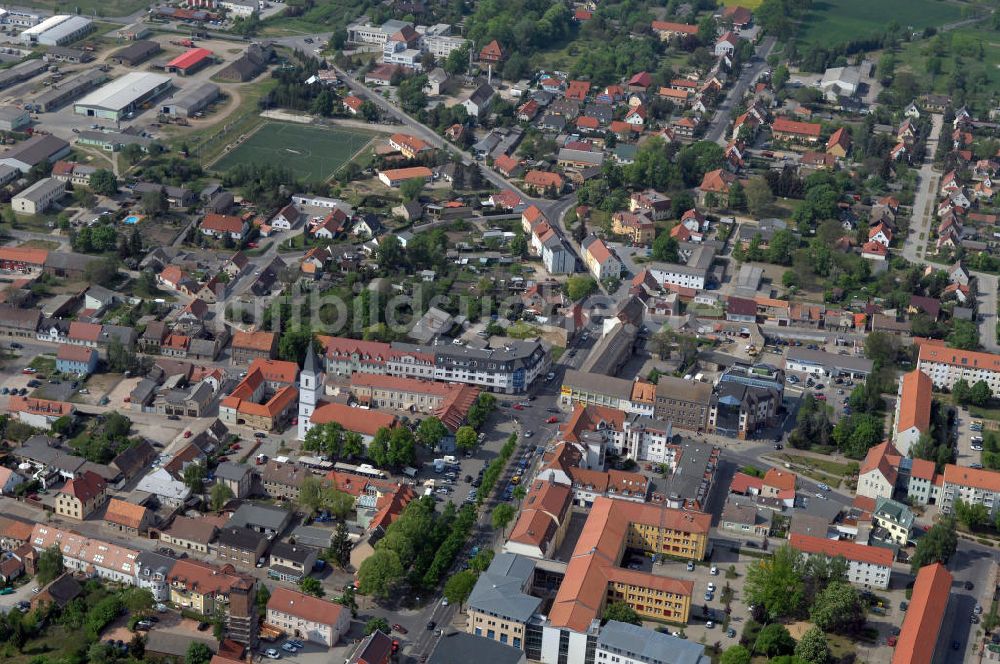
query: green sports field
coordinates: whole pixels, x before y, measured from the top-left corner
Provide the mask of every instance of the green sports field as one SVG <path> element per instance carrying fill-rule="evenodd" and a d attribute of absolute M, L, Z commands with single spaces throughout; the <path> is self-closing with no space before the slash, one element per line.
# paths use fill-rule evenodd
<path fill-rule="evenodd" d="M 329 129 L 311 126 L 269 121 L 244 142 L 221 157 L 212 167 L 215 171 L 224 171 L 241 164 L 280 164 L 290 169 L 298 177 L 307 181 L 325 181 L 373 139 L 372 133 L 346 129 Z"/>
<path fill-rule="evenodd" d="M 836 44 L 872 34 L 884 27 L 889 21 L 918 30 L 931 26 L 938 27 L 943 24 L 959 20 L 961 16 L 961 5 L 947 0 L 814 0 L 812 7 L 805 17 L 800 36 L 802 42 L 820 44 Z"/>

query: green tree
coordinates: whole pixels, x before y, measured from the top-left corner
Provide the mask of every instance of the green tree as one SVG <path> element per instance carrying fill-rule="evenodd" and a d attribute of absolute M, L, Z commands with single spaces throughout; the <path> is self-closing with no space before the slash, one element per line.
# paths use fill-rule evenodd
<path fill-rule="evenodd" d="M 278 353 L 279 359 L 301 365 L 305 359 L 310 344 L 315 343 L 312 331 L 309 327 L 296 327 L 296 328 L 283 331 L 278 341 Z"/>
<path fill-rule="evenodd" d="M 946 565 L 957 548 L 957 537 L 954 517 L 946 516 L 941 519 L 928 530 L 923 537 L 917 540 L 916 548 L 910 560 L 911 564 L 911 571 L 915 574 L 922 566 L 938 562 Z"/>
<path fill-rule="evenodd" d="M 616 601 L 607 605 L 604 611 L 602 618 L 603 622 L 613 621 L 637 625 L 641 625 L 642 621 L 640 617 L 633 608 L 624 602 Z"/>
<path fill-rule="evenodd" d="M 820 628 L 815 626 L 808 629 L 802 636 L 795 648 L 794 654 L 809 664 L 829 664 L 832 658 L 832 656 L 826 636 Z"/>
<path fill-rule="evenodd" d="M 810 614 L 813 623 L 823 631 L 849 634 L 857 632 L 865 624 L 865 607 L 861 596 L 854 587 L 843 581 L 837 581 L 832 583 L 820 592 L 813 604 Z"/>
<path fill-rule="evenodd" d="M 63 556 L 61 551 L 58 546 L 53 545 L 42 552 L 39 557 L 37 565 L 37 572 L 36 576 L 39 583 L 43 585 L 48 583 L 53 580 L 61 574 L 63 570 Z"/>
<path fill-rule="evenodd" d="M 358 570 L 358 577 L 359 591 L 363 594 L 370 595 L 380 599 L 384 599 L 390 596 L 391 592 L 404 577 L 405 571 L 397 553 L 391 550 L 377 548 L 370 556 L 363 561 Z"/>
<path fill-rule="evenodd" d="M 404 181 L 400 186 L 400 191 L 405 201 L 411 201 L 416 200 L 426 183 L 424 178 L 414 178 Z"/>
<path fill-rule="evenodd" d="M 470 426 L 466 425 L 459 428 L 456 433 L 456 445 L 460 450 L 469 451 L 475 449 L 477 442 L 477 432 Z"/>
<path fill-rule="evenodd" d="M 190 643 L 187 649 L 185 657 L 185 664 L 209 664 L 213 656 L 212 652 L 207 645 L 199 641 L 195 641 Z"/>
<path fill-rule="evenodd" d="M 981 407 L 986 406 L 991 396 L 991 391 L 988 385 L 985 381 L 980 380 L 973 385 L 969 393 L 969 402 L 974 405 Z"/>
<path fill-rule="evenodd" d="M 773 657 L 791 654 L 794 650 L 795 646 L 795 642 L 785 626 L 779 623 L 770 623 L 761 630 L 756 641 L 754 648 L 756 653 L 762 654 L 768 657 Z"/>
<path fill-rule="evenodd" d="M 774 201 L 774 196 L 765 178 L 761 176 L 755 176 L 749 180 L 745 189 L 747 208 L 750 213 L 756 217 L 760 217 L 766 213 L 770 206 Z"/>
<path fill-rule="evenodd" d="M 337 603 L 348 608 L 351 612 L 352 617 L 357 618 L 358 607 L 355 595 L 354 585 L 348 584 L 345 588 L 342 594 L 337 599 Z"/>
<path fill-rule="evenodd" d="M 416 435 L 416 439 L 424 446 L 431 449 L 435 448 L 440 442 L 445 437 L 450 433 L 447 428 L 436 416 L 429 416 L 421 421 L 417 428 Z"/>
<path fill-rule="evenodd" d="M 201 493 L 204 481 L 206 477 L 206 467 L 201 463 L 190 463 L 183 469 L 183 483 L 194 493 Z"/>
<path fill-rule="evenodd" d="M 491 521 L 494 529 L 503 533 L 509 523 L 513 520 L 518 511 L 509 503 L 501 503 L 494 508 L 491 517 Z"/>
<path fill-rule="evenodd" d="M 143 158 L 144 152 L 140 145 L 133 143 L 127 145 L 121 150 L 121 154 L 128 164 L 134 164 Z"/>
<path fill-rule="evenodd" d="M 450 603 L 458 605 L 460 610 L 465 601 L 467 600 L 477 580 L 477 574 L 471 570 L 463 570 L 451 576 L 446 582 L 444 588 L 444 595 Z"/>
<path fill-rule="evenodd" d="M 330 549 L 330 555 L 334 563 L 343 569 L 349 565 L 352 548 L 347 527 L 345 521 L 339 521 L 335 530 Z"/>
<path fill-rule="evenodd" d="M 365 635 L 370 635 L 376 631 L 380 631 L 387 635 L 391 632 L 391 628 L 388 622 L 385 618 L 375 617 L 370 619 L 366 622 L 364 631 Z"/>
<path fill-rule="evenodd" d="M 217 511 L 221 510 L 224 505 L 234 498 L 234 494 L 227 484 L 220 482 L 216 482 L 212 487 L 210 491 L 210 503 L 212 510 Z"/>
<path fill-rule="evenodd" d="M 319 580 L 310 576 L 303 576 L 300 580 L 298 584 L 300 591 L 306 594 L 312 595 L 316 597 L 323 597 L 325 592 Z"/>
<path fill-rule="evenodd" d="M 113 172 L 107 169 L 98 169 L 90 176 L 90 188 L 97 194 L 110 197 L 118 194 L 118 182 L 117 178 Z"/>
<path fill-rule="evenodd" d="M 310 516 L 321 509 L 325 502 L 325 489 L 324 482 L 319 477 L 312 475 L 307 475 L 302 480 L 300 487 L 298 502 L 299 506 Z"/>
<path fill-rule="evenodd" d="M 989 510 L 984 504 L 978 503 L 968 503 L 960 499 L 956 499 L 954 507 L 955 519 L 969 530 L 972 531 L 984 526 L 989 522 Z"/>
<path fill-rule="evenodd" d="M 952 387 L 952 394 L 956 403 L 963 406 L 971 402 L 971 389 L 968 383 L 965 379 L 958 379 Z"/>
<path fill-rule="evenodd" d="M 145 614 L 151 611 L 155 605 L 155 600 L 150 590 L 145 588 L 130 587 L 122 590 L 122 599 L 125 607 L 132 615 L 140 615 Z"/>
<path fill-rule="evenodd" d="M 584 275 L 573 275 L 567 280 L 566 287 L 567 296 L 570 300 L 575 302 L 587 297 L 596 291 L 598 287 L 597 283 L 592 277 Z"/>
<path fill-rule="evenodd" d="M 655 260 L 672 263 L 678 262 L 679 258 L 679 245 L 676 239 L 670 236 L 669 231 L 662 231 L 654 240 L 652 247 L 652 256 Z"/>
<path fill-rule="evenodd" d="M 140 203 L 141 208 L 145 214 L 154 218 L 166 212 L 169 208 L 169 204 L 164 188 L 157 191 L 148 191 L 143 194 Z"/>
<path fill-rule="evenodd" d="M 721 654 L 720 664 L 751 664 L 752 658 L 752 654 L 747 648 L 742 645 L 733 645 Z"/>
<path fill-rule="evenodd" d="M 271 595 L 270 591 L 265 584 L 261 583 L 257 585 L 256 599 L 255 603 L 261 618 L 266 614 L 266 607 Z"/>
<path fill-rule="evenodd" d="M 342 456 L 346 431 L 339 422 L 330 422 L 312 426 L 306 434 L 302 445 L 303 451 L 318 452 L 333 458 L 338 458 Z"/>
<path fill-rule="evenodd" d="M 467 41 L 463 46 L 451 52 L 442 65 L 445 71 L 450 75 L 455 76 L 463 73 L 467 70 L 469 63 L 470 44 Z"/>
<path fill-rule="evenodd" d="M 734 210 L 743 210 L 747 208 L 748 199 L 745 190 L 738 180 L 731 185 L 728 200 L 728 208 Z"/>
<path fill-rule="evenodd" d="M 977 325 L 970 321 L 955 319 L 952 323 L 952 330 L 946 340 L 951 347 L 967 350 L 975 350 L 979 348 L 979 333 Z"/>
<path fill-rule="evenodd" d="M 752 563 L 747 569 L 745 584 L 745 597 L 747 603 L 765 607 L 767 614 L 776 618 L 794 615 L 801 605 L 804 592 L 804 583 L 799 567 L 800 555 L 787 544 L 777 549 L 771 557 L 761 559 Z"/>

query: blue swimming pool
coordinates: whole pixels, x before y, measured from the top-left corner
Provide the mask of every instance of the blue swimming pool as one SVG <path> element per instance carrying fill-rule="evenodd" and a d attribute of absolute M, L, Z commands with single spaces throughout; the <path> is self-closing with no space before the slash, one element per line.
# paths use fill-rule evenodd
<path fill-rule="evenodd" d="M 141 217 L 137 215 L 130 215 L 123 220 L 125 224 L 129 224 L 133 225 L 138 223 L 140 221 Z"/>

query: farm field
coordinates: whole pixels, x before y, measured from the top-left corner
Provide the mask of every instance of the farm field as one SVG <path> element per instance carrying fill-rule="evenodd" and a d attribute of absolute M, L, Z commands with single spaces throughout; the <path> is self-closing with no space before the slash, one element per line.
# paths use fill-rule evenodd
<path fill-rule="evenodd" d="M 721 4 L 725 6 L 739 6 L 754 10 L 762 4 L 763 0 L 722 0 Z"/>
<path fill-rule="evenodd" d="M 289 168 L 295 176 L 310 181 L 326 180 L 372 140 L 372 135 L 361 131 L 331 129 L 277 122 L 267 122 L 249 138 L 226 154 L 213 164 L 213 170 L 224 171 L 241 164 L 280 164 Z"/>
<path fill-rule="evenodd" d="M 837 44 L 874 33 L 890 20 L 904 26 L 911 26 L 915 31 L 931 26 L 937 27 L 950 22 L 958 20 L 962 17 L 961 6 L 942 0 L 880 0 L 876 2 L 871 0 L 816 0 L 805 17 L 800 36 L 801 42 L 822 45 Z"/>

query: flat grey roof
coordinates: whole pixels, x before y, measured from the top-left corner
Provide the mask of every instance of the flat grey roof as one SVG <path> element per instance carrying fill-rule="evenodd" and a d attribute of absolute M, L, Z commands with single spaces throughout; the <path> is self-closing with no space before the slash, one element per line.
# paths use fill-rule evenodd
<path fill-rule="evenodd" d="M 92 106 L 115 111 L 120 110 L 128 106 L 136 100 L 149 93 L 158 87 L 172 80 L 170 76 L 145 72 L 130 72 L 98 89 L 77 102 L 81 106 Z"/>
<path fill-rule="evenodd" d="M 432 664 L 468 664 L 472 662 L 487 662 L 491 664 L 517 664 L 525 660 L 525 652 L 517 648 L 502 644 L 496 641 L 463 632 L 451 632 L 439 639 L 428 661 Z"/>
<path fill-rule="evenodd" d="M 873 362 L 866 358 L 848 355 L 840 355 L 818 350 L 810 350 L 806 348 L 794 347 L 787 351 L 786 361 L 794 361 L 839 369 L 844 369 L 856 372 L 871 372 L 873 368 Z"/>
<path fill-rule="evenodd" d="M 65 183 L 54 178 L 45 178 L 35 183 L 15 196 L 14 198 L 26 199 L 34 202 L 38 202 L 49 195 L 54 191 L 62 190 L 65 192 Z"/>
<path fill-rule="evenodd" d="M 632 381 L 605 375 L 580 371 L 573 369 L 566 369 L 564 376 L 563 384 L 572 387 L 598 393 L 625 398 L 631 398 L 632 390 Z"/>
<path fill-rule="evenodd" d="M 650 664 L 709 664 L 712 660 L 704 654 L 705 646 L 691 641 L 682 639 L 660 632 L 634 625 L 610 620 L 600 631 L 597 642 L 599 648 Z"/>

